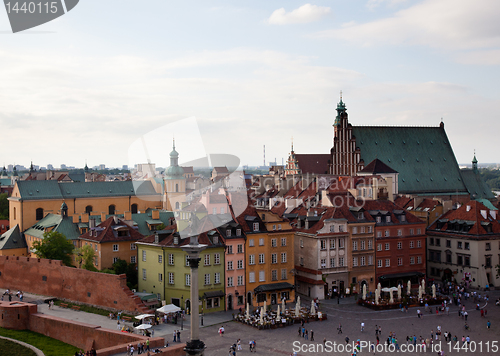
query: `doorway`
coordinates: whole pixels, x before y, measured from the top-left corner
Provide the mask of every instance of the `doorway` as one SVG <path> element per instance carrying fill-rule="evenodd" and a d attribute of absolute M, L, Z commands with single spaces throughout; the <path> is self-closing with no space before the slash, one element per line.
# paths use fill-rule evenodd
<path fill-rule="evenodd" d="M 247 303 L 250 305 L 252 305 L 252 296 L 251 292 L 248 292 L 247 295 Z"/>
<path fill-rule="evenodd" d="M 271 296 L 271 305 L 277 304 L 277 295 L 276 293 L 272 293 Z"/>
<path fill-rule="evenodd" d="M 228 294 L 227 305 L 227 310 L 232 310 L 233 308 L 233 298 L 231 294 L 229 296 Z"/>

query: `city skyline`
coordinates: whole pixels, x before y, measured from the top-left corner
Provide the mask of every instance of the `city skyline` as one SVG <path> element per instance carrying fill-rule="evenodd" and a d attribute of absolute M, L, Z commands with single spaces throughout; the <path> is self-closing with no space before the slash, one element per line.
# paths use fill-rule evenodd
<path fill-rule="evenodd" d="M 0 13 L 1 50 L 0 121 L 5 132 L 2 162 L 29 167 L 30 162 L 40 166 L 64 164 L 77 167 L 104 165 L 113 167 L 132 166 L 127 152 L 134 142 L 155 129 L 189 117 L 196 117 L 204 151 L 181 139 L 175 141 L 181 164 L 206 154 L 229 153 L 240 158 L 240 165 L 259 166 L 263 165 L 263 146 L 266 145 L 266 164 L 276 159 L 278 164 L 287 159 L 293 137 L 295 151 L 299 153 L 328 153 L 332 145 L 335 108 L 342 90 L 350 122 L 355 125 L 439 126 L 442 119 L 458 163 L 469 164 L 475 151 L 479 164 L 500 162 L 492 145 L 500 125 L 494 116 L 500 107 L 498 81 L 500 58 L 500 31 L 496 23 L 500 8 L 496 1 L 484 0 L 481 4 L 443 0 L 430 1 L 404 0 L 369 0 L 344 3 L 295 1 L 274 3 L 260 1 L 236 5 L 228 1 L 182 3 L 150 1 L 148 6 L 138 9 L 136 2 L 111 0 L 106 2 L 84 2 L 64 16 L 40 27 L 12 35 L 6 13 Z M 166 166 L 175 131 L 163 140 L 165 162 L 154 162 L 159 166 Z"/>

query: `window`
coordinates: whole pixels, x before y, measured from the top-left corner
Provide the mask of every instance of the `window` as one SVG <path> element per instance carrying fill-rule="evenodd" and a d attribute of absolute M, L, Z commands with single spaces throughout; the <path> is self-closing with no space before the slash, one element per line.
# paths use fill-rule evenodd
<path fill-rule="evenodd" d="M 382 232 L 381 231 L 377 231 L 377 237 L 380 237 L 378 238 L 382 237 Z"/>
<path fill-rule="evenodd" d="M 489 242 L 485 244 L 485 249 L 486 251 L 490 251 L 491 249 L 491 242 L 490 244 Z"/>
<path fill-rule="evenodd" d="M 422 263 L 422 257 L 421 256 L 417 256 L 417 263 L 420 264 Z"/>
<path fill-rule="evenodd" d="M 343 238 L 339 238 L 339 248 L 344 248 L 344 240 Z"/>
<path fill-rule="evenodd" d="M 236 232 L 236 236 L 241 236 L 241 229 L 237 229 Z"/>
<path fill-rule="evenodd" d="M 286 252 L 282 252 L 281 255 L 281 261 L 282 263 L 286 263 L 287 261 L 287 254 Z"/>
<path fill-rule="evenodd" d="M 254 239 L 249 239 L 249 246 L 252 247 L 254 246 Z"/>
<path fill-rule="evenodd" d="M 276 264 L 277 262 L 277 255 L 278 254 L 274 253 L 271 255 L 272 259 L 271 257 L 271 262 L 272 264 Z"/>
<path fill-rule="evenodd" d="M 439 238 L 435 238 L 435 244 L 436 246 L 440 246 L 440 239 Z"/>
<path fill-rule="evenodd" d="M 237 267 L 238 269 L 242 269 L 243 267 L 243 260 L 238 260 L 237 263 Z"/>
<path fill-rule="evenodd" d="M 243 284 L 243 276 L 237 276 L 237 284 L 238 286 L 242 286 Z"/>
<path fill-rule="evenodd" d="M 216 272 L 215 274 L 214 272 L 214 284 L 218 284 L 222 283 L 220 281 L 220 272 Z"/>
<path fill-rule="evenodd" d="M 119 245 L 117 244 L 113 244 L 113 252 L 115 252 L 119 251 Z"/>
<path fill-rule="evenodd" d="M 163 275 L 164 274 L 160 273 L 158 275 L 158 281 L 161 282 L 163 281 Z"/>
<path fill-rule="evenodd" d="M 344 232 L 344 226 L 343 225 L 339 225 L 339 232 Z"/>
<path fill-rule="evenodd" d="M 353 227 L 352 230 L 352 234 L 357 234 L 357 227 Z"/>
<path fill-rule="evenodd" d="M 300 260 L 300 265 L 303 266 L 304 265 L 304 261 L 303 257 L 300 257 L 299 262 Z"/>
<path fill-rule="evenodd" d="M 360 233 L 365 233 L 365 227 L 363 226 L 361 227 L 360 228 Z"/>
<path fill-rule="evenodd" d="M 36 211 L 36 220 L 40 220 L 43 219 L 43 208 L 37 208 Z"/>
<path fill-rule="evenodd" d="M 409 246 L 410 248 L 414 248 L 414 241 L 410 241 Z"/>
<path fill-rule="evenodd" d="M 330 228 L 330 232 L 335 232 L 335 225 L 331 225 Z"/>
<path fill-rule="evenodd" d="M 136 250 L 137 248 L 136 244 L 135 243 L 131 243 L 130 246 L 130 250 Z M 97 248 L 97 245 L 96 246 Z"/>
<path fill-rule="evenodd" d="M 367 232 L 370 233 L 372 232 L 372 226 L 368 226 L 367 228 Z"/>
<path fill-rule="evenodd" d="M 417 240 L 417 248 L 421 248 L 421 240 Z"/>
<path fill-rule="evenodd" d="M 87 207 L 86 205 L 85 212 L 85 213 L 90 215 L 93 210 L 93 207 L 89 205 Z"/>
<path fill-rule="evenodd" d="M 462 241 L 457 241 L 457 249 L 462 249 Z"/>
<path fill-rule="evenodd" d="M 470 243 L 469 242 L 465 242 L 465 250 L 470 250 Z"/>
<path fill-rule="evenodd" d="M 470 266 L 470 256 L 466 255 L 465 257 L 464 255 L 464 265 L 466 266 Z"/>
<path fill-rule="evenodd" d="M 376 217 L 376 222 L 379 223 L 381 223 L 381 217 L 379 216 Z"/>
<path fill-rule="evenodd" d="M 412 227 L 410 230 L 410 235 L 414 235 L 414 230 Z"/>
<path fill-rule="evenodd" d="M 305 247 L 304 246 L 303 241 L 301 238 L 299 242 L 301 248 Z"/>
<path fill-rule="evenodd" d="M 233 277 L 228 277 L 227 280 L 227 287 L 232 287 L 234 286 L 233 281 Z"/>
<path fill-rule="evenodd" d="M 389 215 L 385 217 L 387 218 L 385 219 L 387 223 L 390 223 L 391 221 L 391 216 Z"/>
<path fill-rule="evenodd" d="M 228 254 L 232 254 L 233 253 L 232 248 L 233 246 L 232 245 L 228 245 L 227 248 L 227 252 Z"/>
<path fill-rule="evenodd" d="M 365 266 L 366 264 L 366 258 L 365 256 L 361 256 L 360 259 L 360 264 L 361 266 Z"/>
<path fill-rule="evenodd" d="M 390 235 L 390 231 L 389 230 L 385 230 L 385 237 L 389 237 Z"/>
<path fill-rule="evenodd" d="M 338 262 L 339 267 L 343 267 L 344 265 L 344 259 L 343 257 L 339 257 Z"/>
<path fill-rule="evenodd" d="M 120 257 L 113 257 L 113 264 L 117 262 L 118 262 L 119 258 Z"/>
<path fill-rule="evenodd" d="M 210 254 L 205 254 L 204 261 L 204 265 L 206 266 L 210 265 Z"/>
<path fill-rule="evenodd" d="M 382 265 L 382 259 L 378 259 L 377 262 L 377 267 L 380 267 L 378 268 L 382 267 L 383 263 Z"/>
<path fill-rule="evenodd" d="M 271 273 L 271 280 L 273 281 L 277 281 L 278 279 L 278 277 L 277 270 L 272 270 Z"/>
<path fill-rule="evenodd" d="M 169 284 L 174 284 L 174 274 L 173 272 L 169 272 L 168 274 L 169 280 Z"/>
<path fill-rule="evenodd" d="M 209 285 L 210 283 L 210 274 L 205 274 L 204 277 L 204 283 L 205 285 Z"/>
<path fill-rule="evenodd" d="M 254 283 L 255 281 L 255 272 L 249 272 L 249 283 Z"/>
<path fill-rule="evenodd" d="M 264 264 L 265 262 L 265 256 L 262 252 L 262 254 L 259 254 L 259 264 Z"/>
<path fill-rule="evenodd" d="M 281 240 L 281 246 L 283 247 L 287 245 L 287 239 L 286 237 L 282 237 Z"/>
<path fill-rule="evenodd" d="M 138 213 L 138 205 L 136 204 L 132 204 L 131 207 L 131 213 L 134 214 Z"/>
<path fill-rule="evenodd" d="M 390 244 L 389 243 L 385 243 L 385 250 L 390 250 Z"/>
<path fill-rule="evenodd" d="M 403 264 L 403 259 L 400 257 L 398 257 L 398 266 L 402 266 Z"/>
<path fill-rule="evenodd" d="M 115 205 L 109 205 L 108 210 L 108 214 L 110 215 L 114 215 L 115 213 Z"/>
<path fill-rule="evenodd" d="M 360 248 L 361 250 L 365 250 L 365 240 L 362 240 L 360 243 Z"/>
<path fill-rule="evenodd" d="M 233 270 L 233 261 L 227 261 L 227 270 Z"/>
<path fill-rule="evenodd" d="M 220 253 L 214 253 L 214 263 L 215 265 L 219 265 L 220 263 Z"/>
<path fill-rule="evenodd" d="M 370 238 L 370 240 L 368 240 L 368 250 L 374 249 L 373 248 L 373 242 Z"/>
<path fill-rule="evenodd" d="M 135 264 L 136 262 L 136 256 L 131 256 L 130 261 L 131 264 Z"/>
<path fill-rule="evenodd" d="M 259 271 L 259 282 L 261 282 L 265 281 L 265 271 Z"/>
<path fill-rule="evenodd" d="M 254 265 L 255 263 L 255 255 L 251 254 L 253 255 L 249 255 L 249 265 Z"/>
<path fill-rule="evenodd" d="M 243 246 L 242 244 L 238 244 L 237 247 L 237 253 L 243 253 Z"/>
<path fill-rule="evenodd" d="M 377 251 L 382 251 L 382 244 L 380 243 L 378 244 L 377 245 Z"/>
<path fill-rule="evenodd" d="M 368 265 L 371 265 L 369 266 L 373 265 L 373 257 L 374 256 L 370 255 L 368 257 Z"/>
<path fill-rule="evenodd" d="M 146 252 L 144 249 L 142 252 L 142 261 L 145 262 L 146 262 Z"/>
<path fill-rule="evenodd" d="M 143 280 L 146 280 L 147 278 L 147 274 L 146 269 L 142 269 L 142 276 Z"/>
<path fill-rule="evenodd" d="M 278 224 L 278 230 L 282 230 L 282 225 L 280 224 Z"/>
<path fill-rule="evenodd" d="M 452 254 L 450 253 L 446 253 L 446 262 L 448 263 L 452 263 Z"/>
<path fill-rule="evenodd" d="M 326 242 L 326 240 L 322 239 L 321 241 L 320 239 L 320 246 L 321 250 L 326 250 L 326 245 L 327 247 Z"/>
<path fill-rule="evenodd" d="M 330 258 L 330 267 L 335 267 L 335 258 Z"/>
<path fill-rule="evenodd" d="M 191 284 L 191 275 L 189 274 L 185 274 L 185 284 L 186 286 L 190 286 Z"/>
<path fill-rule="evenodd" d="M 320 268 L 326 268 L 326 259 L 321 259 L 320 262 Z"/>
<path fill-rule="evenodd" d="M 286 280 L 287 278 L 287 269 L 281 269 L 281 278 L 282 280 Z"/>
<path fill-rule="evenodd" d="M 273 231 L 276 230 L 276 225 L 272 225 L 272 229 Z"/>
<path fill-rule="evenodd" d="M 264 238 L 259 238 L 259 246 L 264 246 Z"/>
<path fill-rule="evenodd" d="M 429 245 L 434 245 L 434 238 L 431 237 L 429 240 Z"/>
<path fill-rule="evenodd" d="M 221 207 L 220 209 L 220 213 L 223 214 L 225 213 L 225 207 Z"/>
<path fill-rule="evenodd" d="M 335 249 L 335 239 L 330 239 L 330 249 Z"/>
<path fill-rule="evenodd" d="M 397 234 L 398 236 L 402 236 L 402 230 L 400 229 L 398 229 Z"/>
<path fill-rule="evenodd" d="M 253 223 L 253 230 L 254 232 L 259 231 L 259 223 Z"/>
<path fill-rule="evenodd" d="M 187 255 L 185 255 L 185 266 L 189 266 L 190 265 L 189 262 L 189 256 Z"/>
<path fill-rule="evenodd" d="M 385 259 L 385 267 L 390 267 L 390 259 Z"/>
<path fill-rule="evenodd" d="M 358 257 L 353 257 L 353 267 L 357 267 L 358 265 Z"/>
<path fill-rule="evenodd" d="M 447 238 L 446 243 L 446 247 L 451 248 L 451 240 L 448 240 Z"/>
<path fill-rule="evenodd" d="M 402 242 L 398 242 L 397 245 L 397 249 L 402 249 Z"/>
<path fill-rule="evenodd" d="M 352 241 L 352 250 L 355 251 L 359 248 L 358 247 L 357 241 Z"/>
<path fill-rule="evenodd" d="M 403 222 L 407 221 L 406 220 L 406 216 L 405 215 L 401 215 L 400 217 L 400 221 Z"/>
<path fill-rule="evenodd" d="M 463 257 L 462 255 L 458 255 L 457 253 L 457 265 L 463 265 Z"/>
<path fill-rule="evenodd" d="M 212 214 L 215 215 L 217 214 L 217 208 L 212 208 Z"/>
<path fill-rule="evenodd" d="M 271 247 L 277 247 L 277 240 L 278 239 L 275 238 L 271 239 Z"/>

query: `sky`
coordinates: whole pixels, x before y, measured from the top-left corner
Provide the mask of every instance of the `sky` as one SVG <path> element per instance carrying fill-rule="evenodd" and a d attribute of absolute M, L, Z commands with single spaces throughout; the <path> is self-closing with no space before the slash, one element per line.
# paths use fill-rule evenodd
<path fill-rule="evenodd" d="M 479 163 L 498 162 L 500 55 L 500 1 L 428 0 L 272 1 L 249 1 L 83 0 L 64 16 L 36 28 L 13 34 L 5 11 L 0 11 L 0 125 L 3 134 L 0 163 L 59 167 L 61 163 L 79 167 L 103 164 L 110 167 L 150 162 L 167 167 L 174 136 L 180 164 L 211 154 L 228 154 L 238 157 L 241 165 L 263 165 L 263 145 L 266 149 L 266 162 L 287 160 L 293 136 L 295 153 L 328 153 L 332 145 L 335 110 L 341 90 L 351 125 L 372 125 L 438 126 L 442 119 L 459 163 L 470 163 L 475 151 Z M 138 141 L 148 149 L 136 151 Z"/>

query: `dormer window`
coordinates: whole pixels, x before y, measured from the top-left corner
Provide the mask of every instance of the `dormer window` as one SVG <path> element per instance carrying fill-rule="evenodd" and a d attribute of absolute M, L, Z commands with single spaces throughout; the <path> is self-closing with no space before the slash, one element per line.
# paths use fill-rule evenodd
<path fill-rule="evenodd" d="M 259 223 L 253 223 L 253 230 L 254 232 L 259 231 Z"/>
<path fill-rule="evenodd" d="M 403 222 L 407 221 L 406 220 L 406 216 L 405 215 L 401 215 L 400 217 L 400 221 Z"/>
<path fill-rule="evenodd" d="M 226 232 L 226 237 L 230 237 L 231 235 L 231 229 L 227 229 Z"/>
<path fill-rule="evenodd" d="M 379 223 L 381 223 L 381 216 L 377 216 L 376 218 L 376 222 Z"/>
<path fill-rule="evenodd" d="M 241 236 L 241 229 L 237 229 L 236 232 L 236 236 Z"/>
<path fill-rule="evenodd" d="M 218 244 L 218 235 L 214 235 L 213 239 L 213 243 L 216 244 Z"/>
<path fill-rule="evenodd" d="M 386 216 L 386 221 L 387 223 L 391 222 L 391 216 L 389 215 Z"/>
<path fill-rule="evenodd" d="M 357 219 L 360 220 L 364 218 L 364 216 L 363 212 L 358 212 Z"/>

